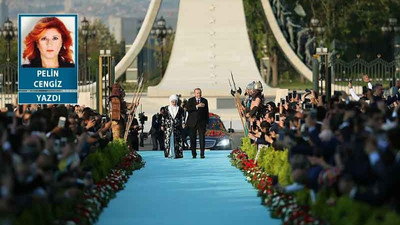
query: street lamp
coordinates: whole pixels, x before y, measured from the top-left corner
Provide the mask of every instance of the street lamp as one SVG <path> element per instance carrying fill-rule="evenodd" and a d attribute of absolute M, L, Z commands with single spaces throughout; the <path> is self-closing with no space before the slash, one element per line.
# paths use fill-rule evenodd
<path fill-rule="evenodd" d="M 325 28 L 321 25 L 320 20 L 316 18 L 312 18 L 310 22 L 310 27 L 316 40 L 316 57 L 313 57 L 313 87 L 314 91 L 318 93 L 319 85 L 319 72 L 320 74 L 319 68 L 318 55 L 324 55 L 325 57 L 325 69 L 326 77 L 328 76 L 327 73 L 328 54 L 327 53 L 325 54 L 324 52 L 325 48 L 318 48 L 318 40 L 319 36 L 325 32 Z M 322 46 L 322 39 L 320 42 L 320 46 Z M 329 96 L 330 99 L 330 93 L 326 96 Z M 330 89 L 330 83 L 329 85 L 329 91 Z"/>
<path fill-rule="evenodd" d="M 85 16 L 84 18 L 81 22 L 81 29 L 83 37 L 84 43 L 84 76 L 82 80 L 83 80 L 84 84 L 87 84 L 88 74 L 89 65 L 88 64 L 88 47 L 87 45 L 88 39 L 94 38 L 96 35 L 96 30 L 94 29 L 90 29 L 90 24 L 88 20 L 87 20 Z"/>
<path fill-rule="evenodd" d="M 82 36 L 83 34 L 84 40 L 84 49 L 85 51 L 84 62 L 87 63 L 88 54 L 88 50 L 87 43 L 88 39 L 93 38 L 96 36 L 96 30 L 94 29 L 90 29 L 89 25 L 90 25 L 88 20 L 84 17 L 84 18 L 81 22 Z"/>
<path fill-rule="evenodd" d="M 396 74 L 398 78 L 399 77 L 400 69 L 400 39 L 399 35 L 400 27 L 397 23 L 397 18 L 389 18 L 389 19 L 386 25 L 382 26 L 381 29 L 384 33 L 389 33 L 392 35 L 393 39 L 393 51 L 395 62 L 396 67 L 396 71 L 393 75 L 392 80 L 393 85 L 395 85 L 396 79 Z"/>
<path fill-rule="evenodd" d="M 162 16 L 160 19 L 156 21 L 156 25 L 152 28 L 151 33 L 151 34 L 153 37 L 158 39 L 158 43 L 159 43 L 161 47 L 160 51 L 161 55 L 160 64 L 160 73 L 162 77 L 163 75 L 163 68 L 164 48 L 164 39 L 169 35 L 173 34 L 173 30 L 172 27 L 166 27 L 166 22 L 164 18 Z"/>
<path fill-rule="evenodd" d="M 11 45 L 10 43 L 18 34 L 17 28 L 14 28 L 12 21 L 11 22 L 9 18 L 7 18 L 3 25 L 3 29 L 0 30 L 0 35 L 4 38 L 6 39 L 7 43 L 6 42 L 7 52 L 7 62 L 11 61 L 10 60 L 11 49 Z"/>

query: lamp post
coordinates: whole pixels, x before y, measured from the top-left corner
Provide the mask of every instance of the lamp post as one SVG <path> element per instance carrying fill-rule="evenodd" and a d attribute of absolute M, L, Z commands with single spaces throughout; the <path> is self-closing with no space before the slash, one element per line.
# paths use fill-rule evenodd
<path fill-rule="evenodd" d="M 84 43 L 84 65 L 85 71 L 84 78 L 84 82 L 86 85 L 86 79 L 88 79 L 88 47 L 87 45 L 88 39 L 94 38 L 96 35 L 96 30 L 94 29 L 90 29 L 90 24 L 88 20 L 84 17 L 84 18 L 81 22 L 81 29 L 83 37 Z"/>
<path fill-rule="evenodd" d="M 3 25 L 3 29 L 0 29 L 0 36 L 6 40 L 6 46 L 7 50 L 6 54 L 6 61 L 7 61 L 5 70 L 1 80 L 0 81 L 2 84 L 2 92 L 7 93 L 13 93 L 16 89 L 17 86 L 16 77 L 13 77 L 13 75 L 10 63 L 11 53 L 11 42 L 18 34 L 17 28 L 15 28 L 12 22 L 8 17 L 7 19 Z M 3 94 L 2 99 L 4 96 Z M 4 103 L 4 98 L 3 101 Z"/>
<path fill-rule="evenodd" d="M 8 17 L 7 19 L 4 23 L 3 27 L 0 31 L 1 36 L 6 39 L 7 57 L 7 62 L 11 61 L 10 60 L 11 50 L 11 46 L 10 42 L 18 35 L 18 32 L 16 28 L 14 28 L 13 24 Z"/>
<path fill-rule="evenodd" d="M 161 77 L 163 77 L 164 67 L 163 69 L 164 51 L 164 46 L 165 44 L 164 39 L 168 36 L 166 35 L 170 35 L 173 33 L 173 29 L 170 27 L 167 28 L 165 19 L 162 17 L 156 21 L 156 24 L 151 31 L 151 34 L 153 37 L 158 39 L 158 42 L 161 47 L 160 48 L 160 56 L 161 54 L 160 61 L 160 73 Z"/>
<path fill-rule="evenodd" d="M 394 87 L 396 80 L 396 76 L 399 77 L 400 69 L 400 37 L 399 35 L 400 27 L 397 23 L 397 18 L 389 18 L 389 19 L 386 25 L 382 26 L 381 29 L 384 33 L 389 33 L 392 35 L 393 39 L 393 51 L 396 68 L 396 71 L 392 78 L 392 84 Z"/>
<path fill-rule="evenodd" d="M 316 46 L 315 44 L 316 51 L 316 55 L 312 58 L 313 62 L 313 88 L 316 93 L 318 93 L 319 85 L 319 72 L 320 74 L 319 67 L 318 56 L 322 54 L 319 53 L 325 53 L 320 49 L 318 49 L 318 38 L 319 40 L 321 33 L 322 35 L 325 31 L 325 27 L 321 26 L 320 20 L 315 17 L 311 19 L 310 23 L 310 27 L 316 40 Z M 327 72 L 327 69 L 328 55 L 326 52 L 325 59 L 325 72 Z M 322 39 L 320 42 L 320 46 L 322 47 Z M 330 92 L 329 94 L 328 93 L 330 99 Z M 321 66 L 323 66 L 322 64 L 321 62 Z"/>

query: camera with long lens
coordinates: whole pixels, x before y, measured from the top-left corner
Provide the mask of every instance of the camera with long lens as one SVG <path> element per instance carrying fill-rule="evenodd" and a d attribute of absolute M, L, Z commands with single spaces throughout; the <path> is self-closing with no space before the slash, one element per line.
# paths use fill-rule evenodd
<path fill-rule="evenodd" d="M 180 106 L 182 105 L 182 100 L 181 99 L 182 95 L 180 94 L 176 94 L 176 95 L 178 98 L 177 105 Z"/>
<path fill-rule="evenodd" d="M 142 125 L 147 121 L 148 121 L 148 117 L 146 116 L 145 116 L 144 112 L 142 112 L 138 114 L 139 120 Z"/>

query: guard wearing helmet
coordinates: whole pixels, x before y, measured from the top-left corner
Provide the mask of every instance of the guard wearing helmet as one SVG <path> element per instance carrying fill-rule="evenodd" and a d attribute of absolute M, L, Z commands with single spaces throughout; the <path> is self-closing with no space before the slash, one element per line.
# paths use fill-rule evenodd
<path fill-rule="evenodd" d="M 250 110 L 247 117 L 258 117 L 256 118 L 262 117 L 262 109 L 264 98 L 262 91 L 263 91 L 262 83 L 259 80 L 258 82 L 254 82 L 254 86 L 251 99 L 250 106 Z"/>
<path fill-rule="evenodd" d="M 243 114 L 247 116 L 247 115 L 250 111 L 250 108 L 253 97 L 254 91 L 255 81 L 254 81 L 250 83 L 249 83 L 246 88 L 245 93 L 246 98 L 243 103 L 244 107 L 243 109 L 244 113 Z"/>

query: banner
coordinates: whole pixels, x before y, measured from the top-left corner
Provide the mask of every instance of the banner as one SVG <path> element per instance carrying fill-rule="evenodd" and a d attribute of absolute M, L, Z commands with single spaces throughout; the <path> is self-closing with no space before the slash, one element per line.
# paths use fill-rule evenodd
<path fill-rule="evenodd" d="M 77 94 L 78 88 L 78 16 L 74 14 L 19 14 L 18 59 L 18 104 L 77 104 L 78 100 Z"/>

